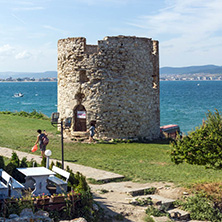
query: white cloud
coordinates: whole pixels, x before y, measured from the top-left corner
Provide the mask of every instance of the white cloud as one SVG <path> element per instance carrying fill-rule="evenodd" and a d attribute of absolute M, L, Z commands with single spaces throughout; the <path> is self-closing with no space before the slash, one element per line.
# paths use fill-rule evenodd
<path fill-rule="evenodd" d="M 32 55 L 31 53 L 26 50 L 22 51 L 21 52 L 19 48 L 12 47 L 12 46 L 8 44 L 4 44 L 6 45 L 0 46 L 0 55 L 1 59 L 13 59 L 13 58 L 17 60 L 26 59 L 30 58 Z"/>
<path fill-rule="evenodd" d="M 28 59 L 33 55 L 27 51 L 22 51 L 24 52 L 21 52 L 17 54 L 16 55 L 15 57 L 17 60 Z"/>
<path fill-rule="evenodd" d="M 167 55 L 172 54 L 172 58 L 184 53 L 184 56 L 180 55 L 180 59 L 187 58 L 189 62 L 192 62 L 191 58 L 194 57 L 193 61 L 199 61 L 197 57 L 199 52 L 200 57 L 207 51 L 210 52 L 216 51 L 212 49 L 219 46 L 222 49 L 220 41 L 222 38 L 222 1 L 220 0 L 180 0 L 168 0 L 166 7 L 160 10 L 155 14 L 151 16 L 144 15 L 133 21 L 130 24 L 145 30 L 149 33 L 149 36 L 160 40 L 163 54 Z M 198 54 L 191 54 L 192 52 L 197 53 Z M 184 57 L 186 53 L 187 57 Z M 204 60 L 207 60 L 206 56 Z"/>
<path fill-rule="evenodd" d="M 15 50 L 13 47 L 8 44 L 4 44 L 6 45 L 0 46 L 0 56 L 3 57 L 12 56 L 14 54 Z"/>
<path fill-rule="evenodd" d="M 155 34 L 167 33 L 185 35 L 183 34 L 188 34 L 196 32 L 207 33 L 215 31 L 221 29 L 222 19 L 222 0 L 210 0 L 212 1 L 204 0 L 191 0 L 193 1 L 188 0 L 184 1 L 185 0 L 176 0 L 173 5 L 171 0 L 171 7 L 167 7 L 159 11 L 156 15 L 148 16 L 145 15 L 140 17 L 137 21 L 132 22 L 131 24 L 145 29 L 151 30 Z"/>

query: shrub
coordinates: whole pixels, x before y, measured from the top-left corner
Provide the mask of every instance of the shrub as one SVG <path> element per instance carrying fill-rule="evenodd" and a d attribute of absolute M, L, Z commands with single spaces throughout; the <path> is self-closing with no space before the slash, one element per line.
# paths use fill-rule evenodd
<path fill-rule="evenodd" d="M 190 216 L 192 220 L 206 220 L 214 222 L 221 221 L 222 221 L 222 214 L 217 207 L 216 209 L 215 206 L 212 200 L 206 197 L 207 196 L 203 193 L 200 193 L 193 196 L 187 198 L 185 202 L 181 202 L 179 203 L 182 207 L 185 210 L 190 212 Z"/>
<path fill-rule="evenodd" d="M 3 156 L 0 156 L 0 167 L 1 169 L 5 169 L 5 165 Z"/>
<path fill-rule="evenodd" d="M 19 116 L 33 118 L 42 119 L 44 120 L 49 119 L 47 116 L 40 112 L 38 112 L 35 110 L 34 109 L 31 113 L 23 111 L 17 112 L 4 111 L 0 112 L 0 114 L 10 115 L 17 116 Z"/>
<path fill-rule="evenodd" d="M 46 167 L 46 157 L 43 157 L 41 161 L 41 166 Z"/>
<path fill-rule="evenodd" d="M 19 167 L 20 163 L 18 155 L 17 156 L 16 152 L 13 151 L 12 156 L 10 162 L 11 162 L 17 166 L 15 167 Z"/>
<path fill-rule="evenodd" d="M 159 217 L 163 216 L 167 216 L 168 214 L 167 213 L 156 208 L 152 205 L 150 205 L 146 210 L 146 214 L 150 216 L 152 215 L 153 216 Z"/>
<path fill-rule="evenodd" d="M 171 159 L 174 163 L 178 164 L 184 162 L 186 162 L 190 164 L 205 165 L 205 166 L 220 169 L 222 168 L 222 117 L 220 112 L 217 109 L 214 113 L 210 112 L 206 115 L 207 119 L 205 123 L 196 129 L 195 131 L 191 132 L 186 136 L 181 139 L 179 136 L 176 140 L 171 143 L 172 150 L 171 155 Z"/>
<path fill-rule="evenodd" d="M 22 159 L 19 167 L 21 168 L 25 168 L 28 167 L 27 160 L 26 156 L 25 158 L 24 156 L 23 159 Z"/>
<path fill-rule="evenodd" d="M 37 163 L 32 157 L 31 161 L 30 161 L 26 164 L 28 164 L 28 167 L 37 167 Z"/>

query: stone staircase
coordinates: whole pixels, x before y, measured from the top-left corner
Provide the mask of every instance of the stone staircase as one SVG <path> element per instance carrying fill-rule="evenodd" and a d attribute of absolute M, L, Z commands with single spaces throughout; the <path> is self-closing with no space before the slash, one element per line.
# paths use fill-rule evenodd
<path fill-rule="evenodd" d="M 103 204 L 111 210 L 119 213 L 125 217 L 121 221 L 128 221 L 144 222 L 145 212 L 151 202 L 154 207 L 160 210 L 164 210 L 169 216 L 163 216 L 159 217 L 151 216 L 155 222 L 168 222 L 172 221 L 191 222 L 198 222 L 196 221 L 190 220 L 190 214 L 182 209 L 174 207 L 174 203 L 176 199 L 167 198 L 161 195 L 157 194 L 150 194 L 144 195 L 147 191 L 151 190 L 155 187 L 157 189 L 163 189 L 163 186 L 156 185 L 155 183 L 147 186 L 142 184 L 132 183 L 134 182 L 112 182 L 104 184 L 98 185 L 90 185 L 95 195 L 95 199 L 99 204 Z M 98 195 L 100 191 L 107 192 L 99 195 Z M 117 195 L 117 199 L 111 197 Z M 117 220 L 111 220 L 114 221 L 119 221 Z"/>
<path fill-rule="evenodd" d="M 141 194 L 147 192 L 145 191 L 151 189 L 151 187 L 147 187 L 144 189 L 135 189 L 128 192 L 128 194 L 132 196 L 131 198 L 127 198 L 131 204 L 136 204 L 144 202 L 146 200 L 150 199 L 155 208 L 159 209 L 160 210 L 164 209 L 164 210 L 168 215 L 168 217 L 166 216 L 159 217 L 151 216 L 155 222 L 167 222 L 172 221 L 191 222 L 199 222 L 196 220 L 190 220 L 190 213 L 183 210 L 174 206 L 175 199 L 172 199 L 166 198 L 160 195 L 155 194 L 145 195 Z"/>
<path fill-rule="evenodd" d="M 153 220 L 156 222 L 162 221 L 163 222 L 167 222 L 171 220 L 174 221 L 174 220 L 179 221 L 189 221 L 190 216 L 189 212 L 184 211 L 178 208 L 173 208 L 174 202 L 177 200 L 166 198 L 162 196 L 156 194 L 144 195 L 141 194 L 152 188 L 146 187 L 148 188 L 144 189 L 133 190 L 127 193 L 129 194 L 133 197 L 129 198 L 127 198 L 131 204 L 137 204 L 142 203 L 146 200 L 150 200 L 155 208 L 160 209 L 158 210 L 163 210 L 169 214 L 170 218 L 166 216 L 162 217 L 156 217 L 152 216 Z"/>

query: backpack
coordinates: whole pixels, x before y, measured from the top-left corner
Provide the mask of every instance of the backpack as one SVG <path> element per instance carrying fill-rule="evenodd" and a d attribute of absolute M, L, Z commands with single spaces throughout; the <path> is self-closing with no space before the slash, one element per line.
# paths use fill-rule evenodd
<path fill-rule="evenodd" d="M 49 140 L 47 136 L 45 134 L 42 138 L 43 145 L 47 145 L 49 142 Z"/>

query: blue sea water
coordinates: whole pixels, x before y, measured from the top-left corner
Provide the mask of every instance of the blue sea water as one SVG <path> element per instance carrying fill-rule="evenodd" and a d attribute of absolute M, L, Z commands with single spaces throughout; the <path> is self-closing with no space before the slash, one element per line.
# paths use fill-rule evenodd
<path fill-rule="evenodd" d="M 164 82 L 160 82 L 160 99 L 161 125 L 172 124 L 178 124 L 180 127 L 182 132 L 186 133 L 192 130 L 201 125 L 204 118 L 206 119 L 206 114 L 209 110 L 213 112 L 217 109 L 222 112 L 222 81 L 166 81 L 168 82 L 162 81 Z"/>
<path fill-rule="evenodd" d="M 162 81 L 160 84 L 160 107 L 161 125 L 174 124 L 178 124 L 183 132 L 186 133 L 202 123 L 202 119 L 206 117 L 207 110 L 213 111 L 217 109 L 222 112 L 222 81 Z M 51 113 L 57 111 L 57 82 L 6 82 L 2 82 L 0 85 L 0 111 L 19 111 L 23 110 L 29 112 L 36 110 L 43 113 L 48 116 L 51 116 Z M 24 97 L 15 98 L 13 95 L 19 92 L 24 93 Z"/>
<path fill-rule="evenodd" d="M 57 82 L 0 82 L 0 111 L 22 111 L 31 112 L 34 110 L 41 112 L 50 117 L 52 112 L 57 112 Z M 16 98 L 15 99 L 14 94 L 21 92 L 25 96 Z"/>

